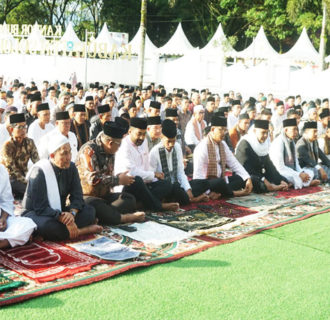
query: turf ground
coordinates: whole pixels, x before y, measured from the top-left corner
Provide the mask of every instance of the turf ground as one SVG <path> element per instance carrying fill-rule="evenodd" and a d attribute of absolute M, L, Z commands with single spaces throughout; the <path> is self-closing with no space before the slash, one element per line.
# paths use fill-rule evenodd
<path fill-rule="evenodd" d="M 275 229 L 269 230 L 248 238 L 233 243 L 212 248 L 204 252 L 173 262 L 135 270 L 101 282 L 44 296 L 0 309 L 0 320 L 75 319 L 144 319 L 262 319 L 330 319 L 330 212 Z"/>

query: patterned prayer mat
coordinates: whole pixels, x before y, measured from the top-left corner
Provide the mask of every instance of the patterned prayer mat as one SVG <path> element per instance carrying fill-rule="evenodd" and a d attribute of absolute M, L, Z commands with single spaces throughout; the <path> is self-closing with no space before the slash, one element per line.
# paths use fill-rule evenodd
<path fill-rule="evenodd" d="M 275 192 L 276 198 L 284 197 L 285 198 L 291 198 L 299 196 L 301 196 L 314 193 L 319 192 L 323 190 L 323 188 L 319 186 L 315 186 L 313 187 L 305 188 L 294 190 L 296 189 L 291 189 L 288 191 L 278 191 L 276 194 Z"/>
<path fill-rule="evenodd" d="M 182 213 L 170 212 L 162 212 L 152 213 L 148 214 L 148 218 L 159 223 L 165 224 L 185 231 L 193 231 L 203 229 L 207 229 L 221 226 L 230 222 L 233 222 L 235 219 L 230 218 L 221 216 L 216 213 L 209 212 L 200 210 L 189 210 Z"/>
<path fill-rule="evenodd" d="M 45 280 L 49 274 L 45 268 L 41 276 L 24 273 L 24 268 L 18 264 L 10 268 L 3 264 L 4 258 L 8 261 L 15 261 L 8 258 L 10 250 L 2 250 L 0 257 L 0 273 L 14 282 L 22 282 L 26 284 L 10 291 L 0 292 L 0 306 L 16 303 L 52 292 L 88 284 L 108 278 L 134 268 L 172 261 L 201 251 L 214 246 L 229 243 L 258 233 L 264 230 L 279 227 L 283 225 L 305 219 L 311 216 L 330 212 L 330 189 L 328 188 L 320 192 L 306 194 L 302 197 L 291 198 L 288 200 L 284 198 L 276 198 L 271 194 L 266 196 L 252 195 L 246 200 L 239 198 L 232 199 L 241 206 L 252 207 L 253 202 L 263 209 L 257 213 L 242 216 L 233 221 L 222 226 L 209 229 L 201 230 L 197 233 L 201 235 L 168 244 L 158 245 L 147 244 L 132 239 L 128 236 L 117 234 L 111 231 L 110 227 L 106 227 L 100 235 L 141 253 L 134 259 L 123 261 L 106 261 L 85 254 L 82 260 L 90 262 L 96 260 L 95 264 L 91 263 L 91 265 L 83 271 L 79 270 L 68 274 L 60 274 L 60 266 L 54 269 L 60 277 L 55 277 L 50 281 L 40 283 L 40 279 Z M 58 253 L 58 247 L 65 253 L 69 245 L 86 243 L 101 236 L 88 236 L 78 241 L 69 241 L 65 244 L 46 242 L 45 248 L 49 250 L 46 256 L 49 261 L 55 261 L 54 257 L 51 252 Z M 82 253 L 71 250 L 79 255 L 72 254 L 77 259 Z M 201 213 L 206 214 L 203 210 L 199 209 Z"/>
<path fill-rule="evenodd" d="M 14 280 L 7 277 L 4 274 L 0 272 L 0 292 L 8 291 L 19 287 L 25 285 L 25 282 L 21 281 L 14 281 Z"/>

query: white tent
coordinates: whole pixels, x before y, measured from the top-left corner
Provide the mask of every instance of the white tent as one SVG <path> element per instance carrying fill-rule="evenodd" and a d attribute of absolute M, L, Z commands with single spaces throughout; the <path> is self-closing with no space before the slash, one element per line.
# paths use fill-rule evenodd
<path fill-rule="evenodd" d="M 309 38 L 306 29 L 304 28 L 299 38 L 293 47 L 287 52 L 281 55 L 282 59 L 287 59 L 291 61 L 298 62 L 310 62 L 319 63 L 320 59 L 319 53 L 317 52 Z"/>
<path fill-rule="evenodd" d="M 95 42 L 99 44 L 104 43 L 102 44 L 107 44 L 107 45 L 110 50 L 114 43 L 115 45 L 116 43 L 112 37 L 111 37 L 106 24 L 105 22 L 104 24 L 101 31 L 95 40 Z"/>
<path fill-rule="evenodd" d="M 131 53 L 134 54 L 138 54 L 140 53 L 141 35 L 142 30 L 141 27 L 140 27 L 133 39 L 128 43 L 128 46 L 131 46 Z M 147 34 L 146 33 L 145 42 L 145 56 L 149 56 L 153 54 L 157 49 L 157 47 L 152 43 Z"/>
<path fill-rule="evenodd" d="M 80 49 L 82 45 L 82 43 L 76 34 L 73 28 L 73 26 L 71 22 L 69 22 L 65 32 L 60 40 L 63 46 L 63 49 L 67 51 L 72 51 L 77 49 L 75 48 L 79 48 Z"/>
<path fill-rule="evenodd" d="M 4 21 L 3 25 L 0 25 L 0 40 L 3 40 L 14 41 L 14 38 L 10 32 L 8 31 L 6 23 Z"/>
<path fill-rule="evenodd" d="M 30 34 L 27 39 L 29 45 L 30 51 L 31 49 L 33 50 L 40 51 L 44 49 L 45 43 L 45 37 L 43 36 L 41 31 L 37 22 L 35 22 L 35 23 Z"/>
<path fill-rule="evenodd" d="M 211 39 L 207 44 L 205 47 L 200 50 L 201 54 L 212 54 L 213 52 L 217 52 L 221 51 L 226 56 L 236 56 L 236 52 L 231 45 L 225 35 L 222 27 L 221 23 L 220 23 L 215 33 Z"/>
<path fill-rule="evenodd" d="M 185 34 L 182 27 L 181 23 L 180 22 L 175 32 L 168 42 L 163 46 L 156 51 L 160 54 L 173 55 L 182 55 L 186 54 L 195 48 L 190 44 L 190 43 Z"/>
<path fill-rule="evenodd" d="M 279 57 L 279 55 L 270 44 L 265 34 L 263 27 L 261 26 L 256 36 L 251 44 L 245 49 L 241 51 L 236 53 L 236 57 L 246 58 L 247 59 L 251 59 L 255 58 L 258 59 L 275 59 Z"/>

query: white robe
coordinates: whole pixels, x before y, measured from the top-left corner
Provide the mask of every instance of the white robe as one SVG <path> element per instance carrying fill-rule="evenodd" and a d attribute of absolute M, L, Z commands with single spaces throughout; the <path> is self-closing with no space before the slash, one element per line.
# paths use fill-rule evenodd
<path fill-rule="evenodd" d="M 233 113 L 229 113 L 228 116 L 227 126 L 228 130 L 232 129 L 238 122 L 239 118 L 234 115 Z"/>
<path fill-rule="evenodd" d="M 0 150 L 1 150 L 3 145 L 5 142 L 6 141 L 10 138 L 10 135 L 6 127 L 6 124 L 4 123 L 2 124 L 0 124 Z"/>
<path fill-rule="evenodd" d="M 33 121 L 29 127 L 28 132 L 28 137 L 32 139 L 33 139 L 34 142 L 39 152 L 39 144 L 42 137 L 54 129 L 54 126 L 50 123 L 49 123 L 45 125 L 45 129 L 42 129 L 39 124 L 39 120 L 37 119 L 34 121 Z"/>
<path fill-rule="evenodd" d="M 30 218 L 24 217 L 14 217 L 14 200 L 7 170 L 4 166 L 0 164 L 0 208 L 7 212 L 9 215 L 7 219 L 7 229 L 0 233 L 0 240 L 8 240 L 9 244 L 13 247 L 20 245 L 24 245 L 29 239 L 31 235 L 36 228 L 36 224 Z"/>
<path fill-rule="evenodd" d="M 198 145 L 200 142 L 196 136 L 195 133 L 195 128 L 193 124 L 192 118 L 187 124 L 186 126 L 184 138 L 187 145 Z M 201 125 L 198 121 L 197 124 L 200 133 L 200 137 L 203 138 L 203 132 L 201 126 Z M 206 123 L 203 119 L 203 121 L 205 125 L 206 128 Z"/>
<path fill-rule="evenodd" d="M 285 146 L 281 135 L 275 138 L 270 147 L 269 155 L 273 163 L 280 174 L 286 178 L 289 182 L 293 184 L 295 189 L 300 189 L 303 187 L 308 187 L 313 179 L 314 175 L 313 171 L 305 168 L 303 169 L 300 167 L 297 155 L 295 159 L 296 170 L 293 169 L 285 165 L 284 160 L 284 150 Z M 307 182 L 303 182 L 299 175 L 302 171 L 306 173 L 311 177 Z"/>

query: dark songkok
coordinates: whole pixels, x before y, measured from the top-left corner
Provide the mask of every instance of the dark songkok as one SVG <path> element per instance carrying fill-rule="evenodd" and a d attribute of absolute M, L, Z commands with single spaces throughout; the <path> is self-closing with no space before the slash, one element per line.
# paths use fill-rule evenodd
<path fill-rule="evenodd" d="M 48 90 L 51 91 L 56 89 L 54 88 L 56 87 L 52 86 L 51 87 L 50 86 Z"/>
<path fill-rule="evenodd" d="M 239 120 L 242 120 L 249 119 L 249 115 L 247 113 L 243 113 L 239 115 Z"/>
<path fill-rule="evenodd" d="M 67 111 L 60 111 L 62 112 L 57 112 L 56 115 L 56 121 L 70 119 L 69 114 Z"/>
<path fill-rule="evenodd" d="M 215 102 L 215 98 L 212 96 L 211 96 L 207 98 L 207 102 Z"/>
<path fill-rule="evenodd" d="M 282 101 L 278 101 L 276 104 L 276 106 L 279 106 L 284 105 L 284 102 Z"/>
<path fill-rule="evenodd" d="M 39 92 L 37 92 L 33 94 L 30 99 L 31 102 L 40 101 L 42 100 L 41 95 L 41 93 Z"/>
<path fill-rule="evenodd" d="M 86 103 L 88 101 L 94 101 L 94 100 L 93 96 L 87 96 L 85 99 Z"/>
<path fill-rule="evenodd" d="M 50 110 L 49 105 L 48 103 L 43 103 L 37 106 L 37 112 L 43 111 L 46 110 Z"/>
<path fill-rule="evenodd" d="M 308 121 L 304 123 L 303 130 L 310 129 L 317 129 L 317 122 L 315 121 Z"/>
<path fill-rule="evenodd" d="M 330 119 L 328 122 L 328 126 L 327 126 L 329 130 L 330 126 Z"/>
<path fill-rule="evenodd" d="M 233 100 L 232 103 L 233 107 L 235 105 L 241 105 L 241 104 L 240 100 Z"/>
<path fill-rule="evenodd" d="M 147 123 L 148 127 L 150 125 L 159 125 L 161 124 L 161 120 L 160 116 L 156 116 L 152 117 L 148 117 L 147 119 Z"/>
<path fill-rule="evenodd" d="M 85 105 L 81 104 L 75 104 L 73 110 L 75 112 L 86 112 Z"/>
<path fill-rule="evenodd" d="M 268 130 L 269 128 L 269 121 L 267 120 L 255 120 L 254 124 L 255 126 L 255 128 L 263 129 Z"/>
<path fill-rule="evenodd" d="M 31 91 L 37 91 L 39 89 L 35 86 L 32 86 L 31 89 Z"/>
<path fill-rule="evenodd" d="M 177 130 L 176 125 L 172 120 L 166 119 L 165 119 L 162 124 L 162 134 L 168 138 L 173 139 L 171 138 L 175 138 L 177 134 Z"/>
<path fill-rule="evenodd" d="M 323 109 L 319 116 L 320 116 L 321 119 L 325 118 L 329 116 L 329 109 Z"/>
<path fill-rule="evenodd" d="M 145 118 L 141 118 L 135 117 L 133 118 L 131 118 L 130 125 L 132 127 L 138 128 L 139 129 L 146 130 L 147 126 L 147 120 Z"/>
<path fill-rule="evenodd" d="M 150 105 L 151 108 L 160 109 L 161 107 L 161 103 L 160 103 L 156 101 L 152 101 L 151 100 Z"/>
<path fill-rule="evenodd" d="M 302 110 L 302 109 L 301 105 L 296 105 L 295 104 L 294 109 L 298 109 Z"/>
<path fill-rule="evenodd" d="M 99 114 L 106 113 L 106 112 L 110 112 L 110 108 L 109 104 L 105 104 L 105 105 L 98 106 L 97 109 Z"/>
<path fill-rule="evenodd" d="M 123 114 L 124 115 L 123 113 L 121 117 L 116 117 L 115 120 L 116 123 L 123 128 L 125 135 L 128 132 L 129 128 L 129 122 L 123 118 Z"/>
<path fill-rule="evenodd" d="M 225 93 L 224 96 L 225 97 L 229 97 L 229 93 Z"/>
<path fill-rule="evenodd" d="M 253 97 L 249 97 L 249 100 L 251 104 L 255 104 L 257 100 Z"/>
<path fill-rule="evenodd" d="M 178 117 L 177 109 L 171 108 L 169 108 L 165 110 L 165 117 Z"/>
<path fill-rule="evenodd" d="M 227 107 L 220 107 L 218 110 L 218 112 L 220 112 L 224 113 L 229 111 L 229 108 Z"/>
<path fill-rule="evenodd" d="M 66 84 L 66 88 L 69 89 L 71 89 L 72 88 L 71 84 Z"/>
<path fill-rule="evenodd" d="M 117 139 L 122 139 L 122 138 L 125 133 L 125 129 L 119 124 L 116 122 L 108 121 L 106 122 L 105 122 L 103 126 L 103 130 L 104 134 L 110 137 Z"/>
<path fill-rule="evenodd" d="M 12 91 L 7 91 L 6 96 L 8 98 L 14 98 L 13 93 Z"/>
<path fill-rule="evenodd" d="M 283 121 L 283 125 L 284 129 L 286 127 L 290 127 L 294 126 L 295 127 L 297 126 L 297 122 L 296 118 L 293 118 L 289 119 L 284 119 Z"/>
<path fill-rule="evenodd" d="M 21 123 L 26 121 L 25 118 L 25 117 L 24 113 L 16 113 L 18 114 L 13 114 L 9 116 L 9 120 L 10 124 Z"/>
<path fill-rule="evenodd" d="M 223 127 L 227 127 L 227 118 L 223 117 L 216 116 L 214 115 L 211 119 L 211 126 Z"/>

